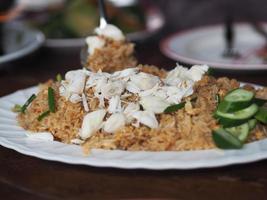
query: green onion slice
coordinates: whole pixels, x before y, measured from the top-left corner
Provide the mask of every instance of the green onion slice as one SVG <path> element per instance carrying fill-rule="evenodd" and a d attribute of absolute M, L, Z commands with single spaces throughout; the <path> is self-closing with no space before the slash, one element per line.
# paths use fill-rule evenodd
<path fill-rule="evenodd" d="M 40 121 L 51 113 L 50 112 L 49 110 L 44 112 L 38 116 L 37 120 Z"/>
<path fill-rule="evenodd" d="M 216 102 L 219 104 L 221 101 L 220 95 L 218 94 L 216 94 L 215 99 L 216 97 Z"/>
<path fill-rule="evenodd" d="M 169 106 L 164 110 L 164 113 L 171 113 L 176 111 L 184 107 L 186 102 L 181 102 L 181 103 Z"/>
<path fill-rule="evenodd" d="M 181 103 L 169 106 L 164 110 L 164 113 L 171 113 L 183 108 L 185 106 L 186 102 L 181 102 Z M 195 97 L 190 100 L 191 102 L 195 102 L 197 99 L 197 97 Z"/>
<path fill-rule="evenodd" d="M 18 104 L 15 104 L 15 105 L 12 109 L 13 112 L 21 112 L 21 110 L 22 106 Z"/>
<path fill-rule="evenodd" d="M 61 74 L 57 74 L 56 77 L 57 82 L 61 82 L 62 81 L 62 77 Z"/>
<path fill-rule="evenodd" d="M 21 112 L 24 113 L 25 113 L 25 111 L 30 104 L 36 97 L 35 93 L 34 95 L 33 93 L 30 97 L 21 108 Z"/>
<path fill-rule="evenodd" d="M 54 89 L 50 87 L 48 89 L 48 97 L 49 111 L 53 113 L 55 113 L 55 102 Z"/>

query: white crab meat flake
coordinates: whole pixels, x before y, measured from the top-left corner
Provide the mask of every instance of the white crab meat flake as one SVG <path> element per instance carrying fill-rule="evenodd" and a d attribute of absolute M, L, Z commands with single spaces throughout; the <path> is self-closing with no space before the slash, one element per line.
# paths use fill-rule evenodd
<path fill-rule="evenodd" d="M 98 34 L 96 35 L 101 35 L 112 39 L 117 41 L 122 40 L 126 39 L 125 38 L 125 37 L 122 32 L 119 28 L 111 24 L 107 24 L 104 28 L 99 28 L 101 27 L 96 28 L 95 31 Z"/>
<path fill-rule="evenodd" d="M 54 140 L 54 136 L 49 132 L 38 132 L 38 134 L 25 132 L 26 136 L 30 138 L 28 139 L 37 140 L 48 141 L 52 141 Z"/>
<path fill-rule="evenodd" d="M 137 86 L 132 82 L 127 82 L 126 86 L 126 90 L 131 93 L 136 94 L 140 93 L 141 90 L 140 90 L 138 86 Z"/>
<path fill-rule="evenodd" d="M 98 36 L 90 36 L 86 38 L 86 42 L 88 46 L 88 52 L 91 56 L 95 51 L 97 49 L 102 49 L 100 48 L 104 47 L 105 43 L 104 39 L 103 39 Z"/>
<path fill-rule="evenodd" d="M 168 72 L 167 76 L 164 81 L 165 83 L 165 84 L 169 85 L 174 86 L 178 85 L 182 80 L 186 80 L 188 78 L 186 74 L 188 70 L 188 69 L 181 66 L 177 64 L 176 68 L 175 68 L 172 70 Z"/>
<path fill-rule="evenodd" d="M 117 95 L 112 97 L 111 98 L 109 101 L 109 103 L 108 112 L 111 113 L 121 112 L 122 110 L 120 97 Z"/>
<path fill-rule="evenodd" d="M 82 97 L 80 95 L 76 94 L 72 94 L 71 96 L 70 94 L 69 101 L 73 103 L 77 103 L 82 101 Z"/>
<path fill-rule="evenodd" d="M 124 90 L 125 89 L 125 85 L 123 81 L 118 81 L 114 82 L 110 82 L 104 85 L 102 85 L 101 90 L 102 95 L 106 98 L 108 99 L 112 97 L 113 96 L 119 95 L 120 96 Z"/>
<path fill-rule="evenodd" d="M 97 110 L 89 113 L 86 115 L 85 116 L 83 120 L 81 129 L 79 133 L 79 136 L 84 140 L 88 138 L 89 137 L 100 129 L 103 123 L 103 120 L 106 114 L 106 110 L 102 109 L 101 110 Z"/>
<path fill-rule="evenodd" d="M 84 140 L 83 140 L 76 138 L 74 140 L 73 138 L 70 142 L 73 144 L 80 145 L 84 143 Z"/>
<path fill-rule="evenodd" d="M 133 113 L 140 110 L 140 106 L 139 103 L 129 103 L 124 110 L 125 111 L 123 111 L 126 117 L 126 121 L 127 123 L 131 123 L 134 119 L 132 115 Z"/>
<path fill-rule="evenodd" d="M 66 73 L 65 77 L 67 84 L 68 82 L 66 89 L 71 93 L 81 94 L 83 92 L 85 84 L 86 76 L 86 75 L 83 70 L 77 70 L 73 71 L 70 71 Z"/>
<path fill-rule="evenodd" d="M 138 102 L 143 106 L 144 110 L 150 111 L 156 114 L 162 113 L 170 104 L 165 101 L 159 97 L 150 95 L 148 96 L 141 97 L 141 100 Z"/>
<path fill-rule="evenodd" d="M 84 109 L 86 112 L 89 112 L 89 108 L 86 97 L 84 93 L 82 93 L 82 101 Z"/>
<path fill-rule="evenodd" d="M 159 77 L 149 74 L 142 72 L 139 73 L 130 77 L 130 81 L 141 90 L 148 90 L 152 88 L 158 83 L 160 82 L 160 81 Z"/>
<path fill-rule="evenodd" d="M 158 128 L 158 122 L 156 118 L 154 113 L 149 111 L 137 111 L 132 114 L 132 115 L 135 119 L 142 124 L 143 124 L 151 128 Z"/>
<path fill-rule="evenodd" d="M 121 71 L 114 72 L 112 75 L 113 78 L 121 79 L 122 77 L 122 79 L 126 78 L 130 78 L 129 77 L 138 73 L 138 68 L 129 68 L 125 69 Z"/>
<path fill-rule="evenodd" d="M 196 81 L 202 80 L 201 79 L 203 75 L 204 74 L 208 71 L 209 67 L 206 65 L 195 65 L 191 67 L 188 72 L 188 76 L 191 80 Z"/>
<path fill-rule="evenodd" d="M 104 125 L 104 131 L 110 133 L 114 133 L 121 128 L 125 126 L 126 122 L 126 119 L 123 113 L 114 113 L 116 114 L 112 114 L 107 120 Z"/>

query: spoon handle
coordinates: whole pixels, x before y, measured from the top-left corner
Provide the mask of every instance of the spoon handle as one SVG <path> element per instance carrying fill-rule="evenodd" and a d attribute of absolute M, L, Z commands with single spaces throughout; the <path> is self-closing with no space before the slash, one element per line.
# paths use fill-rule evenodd
<path fill-rule="evenodd" d="M 233 28 L 233 20 L 232 16 L 227 16 L 225 20 L 225 34 L 226 48 L 229 50 L 233 48 L 234 33 Z"/>
<path fill-rule="evenodd" d="M 100 28 L 104 28 L 107 24 L 107 16 L 105 6 L 104 0 L 98 0 L 98 4 L 100 17 Z"/>

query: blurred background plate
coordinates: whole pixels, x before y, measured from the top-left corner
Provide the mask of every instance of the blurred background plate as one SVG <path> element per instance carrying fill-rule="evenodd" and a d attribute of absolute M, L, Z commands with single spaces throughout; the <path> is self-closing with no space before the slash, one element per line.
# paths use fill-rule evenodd
<path fill-rule="evenodd" d="M 223 70 L 267 70 L 267 53 L 266 40 L 251 27 L 250 24 L 242 23 L 237 23 L 234 28 L 236 33 L 234 46 L 241 56 L 237 58 L 226 58 L 222 56 L 225 46 L 224 35 L 224 26 L 222 25 L 209 26 L 198 28 L 176 33 L 162 40 L 160 46 L 162 52 L 168 57 L 180 62 L 187 64 L 207 64 L 213 68 Z M 267 24 L 262 24 L 263 28 L 267 31 Z"/>
<path fill-rule="evenodd" d="M 53 1 L 47 1 L 47 6 L 36 7 L 38 4 L 34 7 L 29 3 L 24 5 L 24 13 L 23 20 L 31 26 L 40 30 L 45 34 L 46 40 L 43 46 L 50 48 L 71 48 L 76 47 L 81 48 L 84 44 L 84 38 L 89 35 L 93 34 L 95 27 L 99 26 L 99 20 L 97 2 L 96 0 L 58 0 L 55 5 L 50 3 Z M 165 23 L 164 17 L 159 7 L 149 1 L 126 0 L 120 1 L 111 0 L 106 1 L 106 5 L 109 23 L 114 24 L 120 28 L 126 35 L 129 40 L 134 41 L 140 41 L 148 39 L 161 30 Z"/>
<path fill-rule="evenodd" d="M 39 31 L 33 29 L 26 26 L 21 23 L 15 22 L 11 22 L 13 23 L 8 23 L 4 25 L 3 30 L 3 45 L 2 49 L 3 53 L 0 56 L 0 65 L 6 63 L 16 60 L 32 53 L 41 47 L 45 39 L 43 34 Z"/>
<path fill-rule="evenodd" d="M 134 32 L 128 33 L 127 32 L 126 36 L 128 40 L 136 42 L 143 40 L 145 40 L 151 37 L 155 34 L 159 32 L 162 28 L 164 26 L 165 22 L 164 18 L 160 10 L 156 7 L 149 7 L 145 12 L 145 29 Z M 47 38 L 45 41 L 44 46 L 49 48 L 78 47 L 82 47 L 85 43 L 85 38 L 57 38 L 59 39 L 53 38 Z"/>

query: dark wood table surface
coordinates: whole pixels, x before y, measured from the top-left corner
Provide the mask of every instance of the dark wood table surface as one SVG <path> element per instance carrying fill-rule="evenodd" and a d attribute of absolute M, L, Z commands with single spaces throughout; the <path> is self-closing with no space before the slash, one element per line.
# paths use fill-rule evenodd
<path fill-rule="evenodd" d="M 116 199 L 120 198 L 141 199 L 160 199 L 164 198 L 183 199 L 243 199 L 267 199 L 267 160 L 260 161 L 248 164 L 209 169 L 189 170 L 166 170 L 162 171 L 140 170 L 126 170 L 110 168 L 98 168 L 86 166 L 72 165 L 56 162 L 48 161 L 20 154 L 15 151 L 0 146 L 0 199 L 104 199 L 111 198 Z M 53 77 L 58 73 L 63 73 L 71 69 L 79 68 L 79 50 L 65 50 L 65 52 L 60 52 L 43 49 L 36 54 L 36 55 L 15 63 L 10 64 L 3 69 L 0 69 L 0 96 L 8 94 L 17 90 L 32 86 Z M 157 42 L 152 41 L 137 45 L 137 55 L 141 63 L 155 64 L 169 69 L 175 66 L 175 62 L 163 56 L 159 51 Z M 225 73 L 217 72 L 214 76 L 229 76 L 237 79 L 243 81 L 267 85 L 267 73 Z"/>

